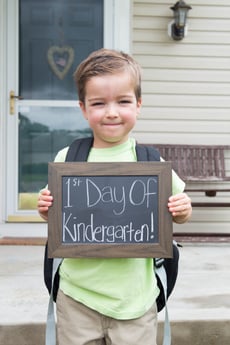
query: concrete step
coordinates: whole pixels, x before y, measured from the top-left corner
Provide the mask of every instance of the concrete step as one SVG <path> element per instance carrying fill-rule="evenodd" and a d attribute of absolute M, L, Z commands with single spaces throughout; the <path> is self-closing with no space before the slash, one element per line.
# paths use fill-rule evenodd
<path fill-rule="evenodd" d="M 221 321 L 191 321 L 171 322 L 172 341 L 172 345 L 229 345 L 230 333 L 229 320 Z M 7 325 L 0 326 L 0 345 L 45 345 L 45 324 L 39 323 L 35 324 L 29 324 Z M 163 323 L 161 321 L 159 324 L 158 341 L 158 345 L 162 344 Z"/>

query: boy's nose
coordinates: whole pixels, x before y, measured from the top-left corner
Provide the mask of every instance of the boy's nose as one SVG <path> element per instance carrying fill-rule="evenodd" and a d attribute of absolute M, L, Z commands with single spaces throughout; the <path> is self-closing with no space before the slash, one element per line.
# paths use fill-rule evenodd
<path fill-rule="evenodd" d="M 111 117 L 115 117 L 119 115 L 117 107 L 114 105 L 109 105 L 107 108 L 106 116 Z"/>

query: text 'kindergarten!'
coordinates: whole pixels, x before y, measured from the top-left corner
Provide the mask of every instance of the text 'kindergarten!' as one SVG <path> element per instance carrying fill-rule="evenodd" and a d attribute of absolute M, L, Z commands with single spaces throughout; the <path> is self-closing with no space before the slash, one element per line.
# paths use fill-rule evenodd
<path fill-rule="evenodd" d="M 93 243 L 97 244 L 104 243 L 124 244 L 135 243 L 156 243 L 158 240 L 158 176 L 72 176 L 62 176 L 62 243 L 77 243 L 86 244 Z"/>

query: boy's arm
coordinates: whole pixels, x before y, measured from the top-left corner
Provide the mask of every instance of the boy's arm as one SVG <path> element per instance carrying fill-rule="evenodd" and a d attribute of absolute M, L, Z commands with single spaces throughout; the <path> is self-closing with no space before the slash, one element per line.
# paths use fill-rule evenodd
<path fill-rule="evenodd" d="M 51 195 L 50 191 L 46 188 L 45 188 L 41 190 L 39 194 L 37 206 L 38 211 L 41 217 L 46 221 L 48 220 L 48 210 L 51 205 L 52 207 L 53 198 Z M 69 147 L 66 147 L 64 148 L 58 152 L 54 160 L 54 162 L 64 162 L 68 151 Z"/>
<path fill-rule="evenodd" d="M 49 190 L 47 189 L 42 189 L 39 194 L 37 208 L 38 206 L 38 211 L 41 217 L 46 221 L 48 220 L 48 210 L 51 205 L 52 207 L 53 198 Z"/>
<path fill-rule="evenodd" d="M 180 224 L 184 223 L 189 220 L 192 214 L 192 211 L 191 200 L 186 193 L 180 193 L 175 195 L 174 195 L 169 198 L 168 207 L 168 208 L 172 215 L 173 219 L 174 222 Z"/>

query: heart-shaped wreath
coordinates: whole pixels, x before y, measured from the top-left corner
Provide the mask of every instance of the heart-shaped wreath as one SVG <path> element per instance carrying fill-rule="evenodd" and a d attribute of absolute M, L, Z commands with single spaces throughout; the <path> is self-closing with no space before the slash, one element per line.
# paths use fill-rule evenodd
<path fill-rule="evenodd" d="M 47 56 L 49 65 L 56 76 L 61 80 L 63 80 L 68 72 L 73 63 L 74 59 L 74 51 L 72 47 L 66 46 L 61 47 L 57 46 L 51 46 L 48 50 Z"/>

